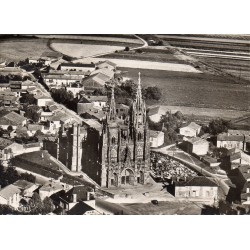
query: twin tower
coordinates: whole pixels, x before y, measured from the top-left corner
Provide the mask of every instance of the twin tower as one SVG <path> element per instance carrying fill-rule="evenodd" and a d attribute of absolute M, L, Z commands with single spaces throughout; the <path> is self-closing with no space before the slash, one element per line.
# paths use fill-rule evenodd
<path fill-rule="evenodd" d="M 146 106 L 142 96 L 140 73 L 139 76 L 136 94 L 126 118 L 120 119 L 117 114 L 114 92 L 114 87 L 111 88 L 112 91 L 109 103 L 109 108 L 105 120 L 99 128 L 85 128 L 75 125 L 68 134 L 67 138 L 71 146 L 67 147 L 70 160 L 70 166 L 67 166 L 73 171 L 79 171 L 81 170 L 85 173 L 102 187 L 117 187 L 131 185 L 145 184 L 149 178 L 150 155 L 150 151 L 149 132 L 146 119 Z"/>

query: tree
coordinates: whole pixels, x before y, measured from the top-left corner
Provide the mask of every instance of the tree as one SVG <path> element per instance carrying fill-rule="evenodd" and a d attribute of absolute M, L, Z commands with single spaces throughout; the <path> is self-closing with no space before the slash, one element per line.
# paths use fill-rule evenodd
<path fill-rule="evenodd" d="M 13 128 L 10 124 L 7 129 L 7 130 L 9 133 L 13 131 Z"/>
<path fill-rule="evenodd" d="M 35 99 L 33 94 L 29 94 L 28 93 L 24 94 L 19 100 L 20 100 L 20 103 L 28 104 L 31 105 L 36 103 L 36 99 Z"/>
<path fill-rule="evenodd" d="M 38 110 L 41 109 L 36 105 L 31 105 L 33 106 L 28 106 L 24 107 L 25 113 L 25 115 L 24 116 L 36 123 L 37 122 L 39 121 L 40 117 L 39 112 L 38 114 Z"/>
<path fill-rule="evenodd" d="M 43 201 L 43 213 L 47 214 L 53 211 L 54 210 L 54 206 L 52 201 L 49 197 L 45 197 L 45 199 Z"/>
<path fill-rule="evenodd" d="M 229 130 L 227 129 L 231 127 L 231 125 L 230 121 L 227 121 L 223 119 L 217 119 L 213 120 L 209 123 L 208 130 L 210 134 L 216 135 L 220 133 L 226 132 Z"/>
<path fill-rule="evenodd" d="M 38 193 L 34 192 L 32 197 L 29 202 L 30 210 L 31 208 L 31 213 L 37 214 L 41 214 L 42 213 L 44 208 L 43 207 L 43 203 L 41 199 L 41 198 Z"/>
<path fill-rule="evenodd" d="M 20 176 L 21 179 L 34 183 L 36 182 L 36 177 L 34 175 L 27 173 L 22 173 Z"/>
<path fill-rule="evenodd" d="M 128 52 L 130 49 L 128 46 L 126 47 L 125 47 L 124 51 Z"/>
<path fill-rule="evenodd" d="M 16 171 L 14 167 L 8 167 L 6 171 L 5 172 L 5 179 L 7 180 L 7 184 L 11 184 L 15 182 L 20 179 L 20 177 L 17 171 Z"/>
<path fill-rule="evenodd" d="M 155 87 L 149 87 L 145 89 L 145 98 L 147 99 L 160 100 L 161 96 L 161 91 L 158 87 L 154 86 Z"/>

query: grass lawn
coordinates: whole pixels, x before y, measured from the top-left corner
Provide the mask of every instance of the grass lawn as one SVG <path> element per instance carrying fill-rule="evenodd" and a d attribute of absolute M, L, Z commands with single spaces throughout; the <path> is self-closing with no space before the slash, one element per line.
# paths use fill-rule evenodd
<path fill-rule="evenodd" d="M 47 45 L 48 40 L 46 39 L 30 39 L 26 38 L 18 39 L 13 38 L 15 39 L 0 39 L 0 58 L 6 59 L 9 61 L 18 61 L 23 60 L 29 57 L 40 56 L 44 52 L 52 51 Z"/>
<path fill-rule="evenodd" d="M 240 110 L 248 111 L 250 107 L 250 88 L 242 85 L 235 84 L 222 77 L 204 73 L 200 74 L 187 72 L 180 72 L 157 70 L 126 68 L 118 68 L 126 72 L 124 75 L 131 78 L 137 82 L 138 78 L 138 72 L 141 72 L 142 85 L 145 87 L 150 86 L 158 86 L 162 91 L 162 97 L 160 101 L 148 103 L 149 104 L 192 107 L 221 109 Z"/>

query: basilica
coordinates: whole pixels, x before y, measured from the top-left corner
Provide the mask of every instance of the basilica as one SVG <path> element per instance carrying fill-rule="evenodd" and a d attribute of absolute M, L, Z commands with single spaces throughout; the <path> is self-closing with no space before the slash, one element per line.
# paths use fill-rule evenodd
<path fill-rule="evenodd" d="M 146 106 L 142 96 L 140 73 L 135 97 L 126 117 L 118 117 L 114 92 L 114 86 L 111 87 L 111 96 L 109 101 L 105 119 L 99 127 L 85 126 L 81 124 L 74 124 L 68 127 L 62 127 L 57 140 L 54 152 L 58 160 L 65 164 L 71 171 L 79 172 L 83 171 L 85 173 L 100 186 L 108 188 L 113 187 L 118 187 L 132 185 L 142 185 L 146 183 L 149 178 L 150 154 L 149 132 L 147 124 L 146 113 Z"/>
<path fill-rule="evenodd" d="M 106 120 L 103 126 L 102 134 L 100 140 L 102 148 L 101 151 L 101 186 L 109 187 L 114 186 L 129 185 L 144 184 L 149 175 L 149 160 L 150 156 L 149 153 L 150 149 L 149 140 L 149 133 L 147 127 L 145 102 L 142 97 L 141 86 L 141 80 L 139 75 L 136 97 L 133 101 L 129 114 L 122 120 L 117 117 L 116 112 L 116 106 L 114 94 L 114 88 L 112 88 L 112 93 L 109 107 L 109 111 L 107 114 Z"/>

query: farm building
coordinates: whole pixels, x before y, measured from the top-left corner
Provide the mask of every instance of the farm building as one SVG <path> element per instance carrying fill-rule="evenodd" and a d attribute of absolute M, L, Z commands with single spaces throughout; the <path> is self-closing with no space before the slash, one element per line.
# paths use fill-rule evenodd
<path fill-rule="evenodd" d="M 186 147 L 187 152 L 190 153 L 198 155 L 206 155 L 209 149 L 209 142 L 205 140 L 198 137 L 194 137 L 194 138 L 189 139 L 185 141 Z"/>
<path fill-rule="evenodd" d="M 84 64 L 78 63 L 62 63 L 60 66 L 60 70 L 64 70 L 71 71 L 75 70 L 76 71 L 87 71 L 91 72 L 95 70 L 95 64 L 93 63 Z"/>
<path fill-rule="evenodd" d="M 116 69 L 116 64 L 110 61 L 106 60 L 107 61 L 100 62 L 96 64 L 96 68 L 99 69 L 108 69 L 112 71 L 115 71 Z"/>
<path fill-rule="evenodd" d="M 149 130 L 150 140 L 150 147 L 158 147 L 162 145 L 163 145 L 164 141 L 164 133 L 161 131 L 159 131 Z"/>
<path fill-rule="evenodd" d="M 100 109 L 105 108 L 108 100 L 107 96 L 82 96 L 82 97 L 78 103 L 77 106 L 77 113 L 79 114 L 84 113 L 88 110 L 90 110 L 94 108 L 98 108 Z"/>
<path fill-rule="evenodd" d="M 102 73 L 97 73 L 83 79 L 82 82 L 86 92 L 91 92 L 95 90 L 100 89 L 100 90 L 104 89 L 106 83 L 110 81 L 112 78 Z"/>
<path fill-rule="evenodd" d="M 179 133 L 184 136 L 190 137 L 194 137 L 198 136 L 199 132 L 200 134 L 201 126 L 195 123 L 196 122 L 192 122 L 187 125 L 184 125 L 179 129 Z"/>

